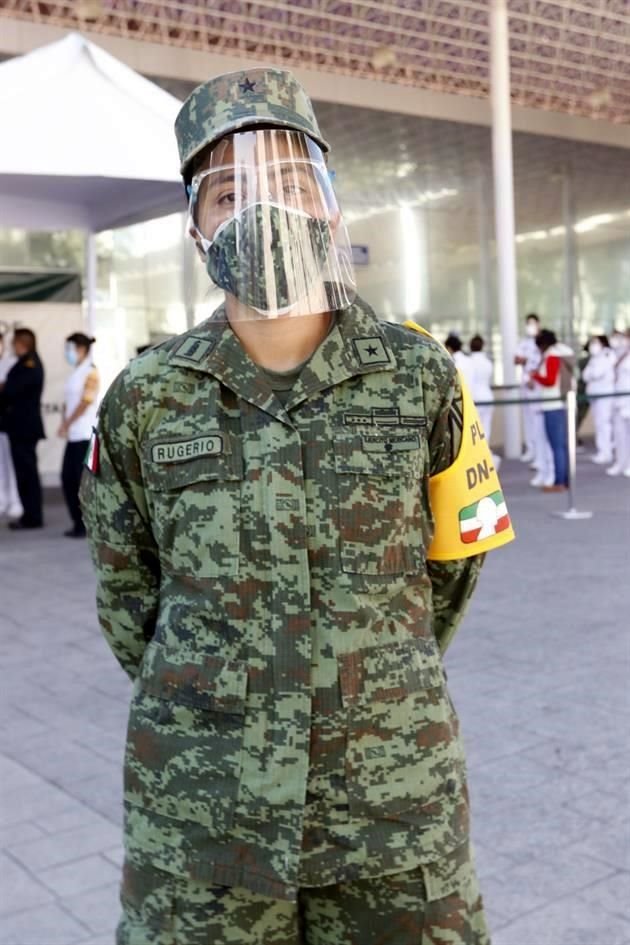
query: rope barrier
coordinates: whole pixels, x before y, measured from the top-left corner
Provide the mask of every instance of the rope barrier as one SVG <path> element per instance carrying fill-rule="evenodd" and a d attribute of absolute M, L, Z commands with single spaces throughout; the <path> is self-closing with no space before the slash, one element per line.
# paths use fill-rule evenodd
<path fill-rule="evenodd" d="M 475 406 L 491 406 L 528 404 L 543 403 L 566 403 L 569 394 L 564 397 L 545 397 L 517 398 L 490 400 L 483 400 L 475 401 Z M 576 395 L 576 403 L 590 403 L 592 400 L 615 397 L 630 397 L 630 391 L 617 392 L 586 395 Z"/>
<path fill-rule="evenodd" d="M 551 403 L 565 405 L 567 414 L 567 423 L 568 473 L 568 507 L 566 511 L 551 513 L 567 520 L 582 520 L 592 518 L 593 512 L 577 509 L 575 502 L 577 464 L 576 460 L 577 438 L 576 431 L 577 403 L 589 403 L 594 400 L 616 397 L 630 397 L 630 391 L 619 391 L 597 394 L 579 395 L 574 391 L 570 391 L 563 397 L 536 397 L 500 399 L 489 401 L 476 401 L 475 406 L 489 406 L 547 404 Z M 505 385 L 505 389 L 512 388 L 519 385 Z"/>

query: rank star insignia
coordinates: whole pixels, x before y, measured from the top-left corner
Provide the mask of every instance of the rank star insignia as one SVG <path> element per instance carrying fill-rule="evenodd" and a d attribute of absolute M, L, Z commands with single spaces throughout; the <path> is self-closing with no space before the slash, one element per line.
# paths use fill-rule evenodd
<path fill-rule="evenodd" d="M 256 82 L 250 80 L 246 78 L 242 83 L 239 83 L 239 87 L 243 93 L 248 92 L 253 92 L 255 88 Z"/>
<path fill-rule="evenodd" d="M 371 366 L 386 365 L 390 363 L 389 356 L 381 338 L 372 336 L 353 339 L 353 345 L 360 363 L 365 366 Z"/>

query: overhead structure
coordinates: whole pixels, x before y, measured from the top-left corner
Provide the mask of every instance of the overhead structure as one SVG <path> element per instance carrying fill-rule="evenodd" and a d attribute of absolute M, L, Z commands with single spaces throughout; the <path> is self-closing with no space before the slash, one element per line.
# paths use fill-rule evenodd
<path fill-rule="evenodd" d="M 0 150 L 0 217 L 1 225 L 44 230 L 72 228 L 84 229 L 88 234 L 153 218 L 183 209 L 184 201 L 173 128 L 180 102 L 78 34 L 70 34 L 61 40 L 0 65 L 0 114 L 2 121 L 2 146 Z M 93 239 L 88 238 L 88 313 L 93 305 L 95 266 Z"/>
<path fill-rule="evenodd" d="M 383 80 L 400 85 L 485 98 L 489 97 L 490 23 L 491 0 L 212 0 L 57 0 L 0 0 L 0 16 L 152 43 L 218 53 L 319 71 Z M 630 124 L 630 8 L 626 0 L 508 0 L 512 104 L 624 124 Z"/>

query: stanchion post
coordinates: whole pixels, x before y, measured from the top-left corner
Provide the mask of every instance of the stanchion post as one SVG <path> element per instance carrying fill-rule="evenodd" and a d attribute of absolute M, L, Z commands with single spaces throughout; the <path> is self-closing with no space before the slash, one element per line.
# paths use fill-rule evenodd
<path fill-rule="evenodd" d="M 577 397 L 575 390 L 570 390 L 566 396 L 567 447 L 568 451 L 568 509 L 564 512 L 553 513 L 569 520 L 587 519 L 592 517 L 592 512 L 577 510 L 575 503 L 576 463 L 576 450 L 577 436 L 576 431 Z"/>

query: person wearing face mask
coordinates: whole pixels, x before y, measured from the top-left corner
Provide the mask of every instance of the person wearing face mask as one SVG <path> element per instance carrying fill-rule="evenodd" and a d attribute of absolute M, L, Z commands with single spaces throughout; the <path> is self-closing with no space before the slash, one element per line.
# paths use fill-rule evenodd
<path fill-rule="evenodd" d="M 586 395 L 611 394 L 615 388 L 615 355 L 610 346 L 607 336 L 602 334 L 591 337 L 588 347 L 589 358 L 582 375 L 586 385 Z M 612 427 L 613 397 L 595 397 L 589 402 L 595 431 L 595 442 L 596 452 L 591 458 L 595 464 L 607 464 L 612 462 Z"/>
<path fill-rule="evenodd" d="M 552 452 L 554 476 L 553 481 L 542 486 L 542 492 L 558 492 L 567 490 L 569 482 L 569 467 L 566 408 L 563 401 L 568 389 L 574 389 L 574 355 L 572 349 L 564 343 L 558 341 L 554 332 L 543 328 L 537 336 L 536 342 L 542 357 L 540 368 L 530 374 L 530 379 L 539 396 L 546 398 L 541 404 L 545 432 Z"/>
<path fill-rule="evenodd" d="M 95 340 L 80 332 L 75 332 L 65 339 L 65 359 L 73 369 L 65 383 L 63 419 L 58 430 L 58 436 L 67 440 L 63 460 L 61 477 L 64 496 L 73 526 L 63 534 L 67 537 L 80 538 L 85 537 L 85 529 L 78 495 L 83 464 L 92 431 L 95 424 L 98 406 L 99 376 L 91 356 L 91 347 Z"/>
<path fill-rule="evenodd" d="M 4 383 L 0 385 L 0 410 L 3 428 L 8 435 L 19 495 L 23 511 L 20 518 L 9 523 L 9 528 L 14 531 L 43 528 L 43 513 L 42 492 L 37 460 L 37 444 L 45 435 L 41 411 L 41 399 L 44 382 L 44 370 L 36 348 L 36 337 L 33 331 L 23 326 L 14 330 L 12 344 L 16 360 L 8 372 Z"/>
<path fill-rule="evenodd" d="M 2 420 L 2 415 L 0 409 L 0 517 L 6 516 L 13 521 L 21 517 L 23 510 L 19 496 L 8 436 L 4 431 Z M 6 380 L 9 371 L 16 361 L 16 357 L 11 355 L 7 350 L 4 336 L 0 333 L 0 389 Z"/>
<path fill-rule="evenodd" d="M 420 328 L 382 322 L 356 294 L 349 240 L 327 167 L 327 148 L 306 93 L 290 73 L 274 68 L 255 68 L 214 78 L 194 90 L 177 117 L 176 129 L 193 238 L 208 274 L 226 300 L 208 320 L 134 358 L 105 395 L 83 473 L 81 500 L 97 576 L 99 617 L 107 642 L 134 683 L 125 762 L 125 844 L 118 942 L 261 945 L 440 940 L 459 945 L 489 945 L 470 849 L 465 764 L 441 662 L 474 586 L 485 552 L 513 538 L 506 506 L 472 403 L 447 352 Z"/>
<path fill-rule="evenodd" d="M 615 389 L 621 396 L 613 398 L 613 418 L 612 422 L 613 436 L 613 448 L 615 459 L 613 465 L 606 470 L 607 474 L 613 476 L 623 475 L 630 478 L 630 330 L 623 332 L 615 329 L 610 339 L 610 345 L 615 355 Z"/>
<path fill-rule="evenodd" d="M 514 363 L 522 368 L 520 391 L 520 399 L 526 401 L 534 396 L 529 381 L 530 374 L 540 366 L 541 356 L 535 340 L 540 330 L 540 321 L 537 313 L 531 312 L 526 316 L 525 325 L 525 336 L 519 341 L 514 358 Z M 540 476 L 543 465 L 548 465 L 551 460 L 549 456 L 547 463 L 543 452 L 547 448 L 544 430 L 544 425 L 541 413 L 537 405 L 524 403 L 522 407 L 523 428 L 525 444 L 525 449 L 521 457 L 521 461 L 533 464 Z"/>

